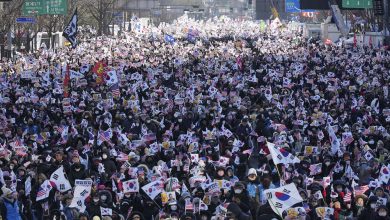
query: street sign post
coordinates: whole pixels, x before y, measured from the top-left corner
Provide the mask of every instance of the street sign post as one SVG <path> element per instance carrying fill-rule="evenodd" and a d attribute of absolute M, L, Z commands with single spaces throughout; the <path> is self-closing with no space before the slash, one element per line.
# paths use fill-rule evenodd
<path fill-rule="evenodd" d="M 23 15 L 65 15 L 67 12 L 67 0 L 25 0 L 24 4 L 23 5 Z"/>
<path fill-rule="evenodd" d="M 344 8 L 361 9 L 369 9 L 373 7 L 372 0 L 342 0 L 342 7 Z"/>
<path fill-rule="evenodd" d="M 37 22 L 35 20 L 35 18 L 31 17 L 18 17 L 20 18 L 16 18 L 16 22 L 19 23 L 33 23 Z"/>

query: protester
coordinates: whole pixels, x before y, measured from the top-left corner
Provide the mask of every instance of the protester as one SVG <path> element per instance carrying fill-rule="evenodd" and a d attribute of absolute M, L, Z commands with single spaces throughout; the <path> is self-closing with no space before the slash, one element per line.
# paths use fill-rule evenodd
<path fill-rule="evenodd" d="M 158 27 L 142 28 L 113 37 L 95 35 L 93 29 L 79 28 L 80 41 L 76 48 L 41 49 L 31 54 L 26 54 L 14 62 L 3 59 L 0 64 L 0 180 L 2 188 L 1 215 L 3 219 L 223 219 L 388 219 L 390 166 L 388 153 L 390 121 L 389 83 L 390 79 L 390 52 L 375 46 L 358 47 L 346 44 L 324 44 L 320 41 L 309 40 L 291 23 L 272 22 L 263 30 L 257 22 L 224 18 L 196 21 L 184 16 L 171 24 L 163 24 Z"/>

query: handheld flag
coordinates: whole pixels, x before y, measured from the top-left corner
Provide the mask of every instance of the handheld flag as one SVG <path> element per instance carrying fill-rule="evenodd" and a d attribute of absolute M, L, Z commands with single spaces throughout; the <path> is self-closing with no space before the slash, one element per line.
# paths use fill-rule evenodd
<path fill-rule="evenodd" d="M 133 180 L 129 180 L 122 183 L 123 188 L 123 192 L 125 193 L 130 192 L 139 192 L 139 184 L 138 179 L 131 179 Z"/>
<path fill-rule="evenodd" d="M 284 164 L 299 163 L 300 161 L 299 159 L 292 154 L 285 150 L 285 149 L 277 147 L 275 144 L 268 142 L 267 141 L 267 145 L 271 154 L 273 160 L 275 164 Z"/>
<path fill-rule="evenodd" d="M 158 180 L 153 182 L 152 182 L 142 187 L 142 190 L 152 199 L 153 199 L 163 191 L 164 183 L 162 181 Z"/>
<path fill-rule="evenodd" d="M 113 209 L 109 208 L 100 207 L 101 215 L 102 216 L 112 216 L 112 210 Z"/>
<path fill-rule="evenodd" d="M 65 178 L 64 169 L 62 165 L 61 167 L 56 170 L 50 177 L 50 183 L 56 187 L 58 191 L 63 192 L 65 192 L 71 189 L 72 188 L 69 181 Z"/>
<path fill-rule="evenodd" d="M 73 207 L 78 209 L 79 211 L 84 212 L 86 208 L 85 203 L 85 199 L 90 196 L 93 182 L 91 181 L 93 180 L 86 180 L 76 179 L 75 182 L 75 187 L 73 195 L 73 198 L 69 207 Z"/>
<path fill-rule="evenodd" d="M 78 21 L 77 9 L 76 9 L 70 21 L 67 26 L 63 32 L 63 36 L 71 43 L 73 48 L 75 48 L 77 45 L 77 41 L 76 36 L 77 38 L 78 24 L 77 25 Z"/>
<path fill-rule="evenodd" d="M 336 155 L 340 150 L 340 141 L 337 137 L 333 128 L 329 123 L 328 126 L 328 132 L 331 144 L 331 151 L 333 155 Z"/>
<path fill-rule="evenodd" d="M 97 62 L 93 68 L 93 73 L 95 73 L 97 77 L 96 79 L 96 83 L 100 85 L 101 83 L 102 85 L 104 81 L 105 71 L 104 69 L 106 65 L 101 61 Z"/>
<path fill-rule="evenodd" d="M 63 95 L 65 98 L 69 97 L 69 90 L 70 78 L 71 80 L 70 75 L 70 69 L 68 64 L 66 67 L 66 71 L 63 83 L 64 91 Z"/>
<path fill-rule="evenodd" d="M 269 189 L 264 191 L 267 196 L 267 199 L 270 205 L 274 212 L 281 216 L 283 212 L 297 203 L 302 202 L 303 200 L 298 191 L 296 187 L 293 183 L 274 189 Z"/>
<path fill-rule="evenodd" d="M 36 201 L 38 201 L 48 198 L 51 190 L 53 188 L 49 180 L 45 180 L 41 185 L 38 190 L 37 194 Z"/>

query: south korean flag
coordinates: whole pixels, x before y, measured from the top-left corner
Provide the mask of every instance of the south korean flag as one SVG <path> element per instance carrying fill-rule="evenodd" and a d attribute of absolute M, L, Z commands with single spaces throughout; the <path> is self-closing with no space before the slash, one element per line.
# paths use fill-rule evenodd
<path fill-rule="evenodd" d="M 78 28 L 78 20 L 77 9 L 76 9 L 70 21 L 63 32 L 63 36 L 71 43 L 73 48 L 75 48 L 77 44 L 77 38 L 76 40 Z"/>

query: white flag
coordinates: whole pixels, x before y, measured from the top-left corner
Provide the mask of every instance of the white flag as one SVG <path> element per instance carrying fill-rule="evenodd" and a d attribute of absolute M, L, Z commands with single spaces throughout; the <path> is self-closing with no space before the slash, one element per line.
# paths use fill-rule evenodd
<path fill-rule="evenodd" d="M 107 85 L 110 86 L 118 83 L 118 79 L 117 74 L 115 70 L 114 70 L 107 72 L 107 76 L 110 78 L 106 79 L 106 81 Z"/>
<path fill-rule="evenodd" d="M 163 191 L 164 183 L 162 181 L 158 180 L 155 181 L 150 183 L 142 187 L 142 190 L 152 199 L 153 199 Z"/>
<path fill-rule="evenodd" d="M 389 182 L 390 176 L 390 171 L 389 167 L 388 167 L 384 165 L 383 164 L 380 171 L 379 180 L 379 181 L 383 183 L 383 184 L 387 184 Z"/>
<path fill-rule="evenodd" d="M 92 186 L 92 180 L 82 180 L 76 179 L 75 182 L 75 189 L 73 194 L 74 196 L 71 203 L 69 207 L 73 207 L 79 209 L 80 212 L 84 212 L 86 208 L 85 203 L 85 199 L 90 195 Z"/>
<path fill-rule="evenodd" d="M 25 195 L 28 196 L 31 192 L 31 178 L 30 176 L 26 179 L 25 184 Z"/>
<path fill-rule="evenodd" d="M 61 192 L 65 192 L 71 189 L 71 187 L 70 183 L 65 177 L 63 166 L 62 166 L 56 170 L 50 177 L 50 181 L 55 184 L 56 189 Z"/>
<path fill-rule="evenodd" d="M 274 189 L 269 189 L 264 191 L 267 196 L 268 201 L 270 205 L 274 212 L 281 216 L 283 212 L 297 203 L 302 202 L 303 200 L 300 195 L 296 187 L 293 183 Z"/>
<path fill-rule="evenodd" d="M 296 163 L 300 163 L 300 160 L 296 157 L 284 149 L 282 148 L 277 147 L 275 144 L 268 142 L 267 141 L 267 145 L 271 154 L 273 160 L 275 164 L 287 164 Z"/>
<path fill-rule="evenodd" d="M 328 132 L 331 144 L 331 151 L 333 155 L 336 155 L 340 150 L 340 141 L 337 137 L 332 126 L 329 123 L 328 126 Z"/>
<path fill-rule="evenodd" d="M 183 193 L 189 193 L 189 191 L 185 183 L 183 182 L 181 191 L 181 195 L 183 195 Z"/>
<path fill-rule="evenodd" d="M 131 179 L 133 180 L 129 180 L 122 183 L 123 187 L 123 191 L 124 193 L 131 192 L 139 192 L 139 184 L 138 179 Z"/>
<path fill-rule="evenodd" d="M 109 208 L 100 207 L 101 215 L 102 216 L 112 216 L 112 210 L 113 209 Z"/>

